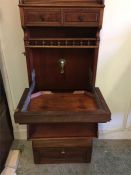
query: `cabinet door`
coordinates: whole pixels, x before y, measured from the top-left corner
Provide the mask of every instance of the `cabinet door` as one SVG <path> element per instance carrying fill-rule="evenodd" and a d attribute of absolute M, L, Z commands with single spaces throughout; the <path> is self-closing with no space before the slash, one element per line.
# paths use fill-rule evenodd
<path fill-rule="evenodd" d="M 99 89 L 95 88 L 93 93 L 92 94 L 88 93 L 81 94 L 65 93 L 59 93 L 45 94 L 41 95 L 36 98 L 32 99 L 31 100 L 27 109 L 27 111 L 23 111 L 23 106 L 25 103 L 25 101 L 28 97 L 28 93 L 29 89 L 25 89 L 24 94 L 23 94 L 17 109 L 15 113 L 15 121 L 21 124 L 42 123 L 75 123 L 83 122 L 96 123 L 101 122 L 101 123 L 109 121 L 111 117 L 111 114 L 109 109 Z"/>
<path fill-rule="evenodd" d="M 36 75 L 36 85 L 37 91 L 44 90 L 60 91 L 61 90 L 69 91 L 74 90 L 81 90 L 88 89 L 89 91 L 90 86 L 93 76 L 93 60 L 95 59 L 90 59 L 93 53 L 92 50 L 88 51 L 85 49 L 34 49 L 30 49 L 30 54 L 29 59 L 31 60 L 32 64 L 32 68 L 31 67 L 30 72 L 31 74 L 31 69 L 35 69 Z"/>

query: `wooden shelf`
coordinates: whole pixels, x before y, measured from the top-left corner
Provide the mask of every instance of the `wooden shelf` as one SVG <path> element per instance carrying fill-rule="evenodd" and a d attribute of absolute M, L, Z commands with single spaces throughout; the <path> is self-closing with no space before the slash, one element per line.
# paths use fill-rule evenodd
<path fill-rule="evenodd" d="M 75 124 L 65 123 L 66 124 L 60 123 L 51 124 L 45 123 L 47 124 L 33 124 L 28 126 L 28 134 L 29 132 L 28 138 L 32 140 L 34 140 L 42 138 L 51 138 L 68 137 L 97 137 L 97 130 L 98 124 L 96 123 L 80 123 L 82 124 L 74 123 Z"/>
<path fill-rule="evenodd" d="M 25 46 L 28 48 L 97 48 L 99 47 L 97 42 L 98 40 L 94 38 L 77 38 L 79 39 L 73 38 L 48 38 L 38 39 L 40 38 L 36 39 L 36 38 L 34 39 L 30 39 L 25 41 Z"/>
<path fill-rule="evenodd" d="M 105 102 L 104 98 L 103 98 L 101 93 L 98 88 L 95 88 L 94 92 L 93 92 L 92 96 L 88 94 L 82 94 L 62 93 L 63 94 L 57 93 L 51 94 L 47 94 L 40 96 L 37 98 L 31 99 L 31 101 L 29 104 L 27 111 L 22 111 L 23 107 L 24 104 L 28 94 L 28 89 L 25 89 L 17 110 L 15 113 L 15 119 L 16 123 L 17 121 L 22 124 L 31 124 L 36 123 L 34 124 L 43 123 L 73 123 L 95 123 L 109 121 L 110 119 L 110 112 L 108 107 Z"/>
<path fill-rule="evenodd" d="M 60 93 L 44 94 L 44 91 L 41 95 L 31 99 L 28 109 L 28 111 L 33 112 L 40 111 L 38 112 L 47 111 L 93 111 L 97 109 L 97 104 L 94 97 L 90 95 L 86 94 L 86 92 L 82 94 L 64 93 Z"/>

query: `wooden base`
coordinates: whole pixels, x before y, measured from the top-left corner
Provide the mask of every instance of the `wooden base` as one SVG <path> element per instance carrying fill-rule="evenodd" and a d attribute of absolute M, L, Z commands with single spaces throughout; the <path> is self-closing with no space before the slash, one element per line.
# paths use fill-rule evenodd
<path fill-rule="evenodd" d="M 99 120 L 102 122 L 110 118 L 110 112 L 98 88 L 95 88 L 95 90 L 92 94 L 85 91 L 78 91 L 67 93 L 58 93 L 43 91 L 35 93 L 31 95 L 31 100 L 29 104 L 26 112 L 20 111 L 21 107 L 15 114 L 15 118 L 21 119 L 18 122 L 25 121 L 28 125 L 28 139 L 32 140 L 32 144 L 34 159 L 35 164 L 50 163 L 83 163 L 91 161 L 92 147 L 92 143 L 93 137 L 97 137 L 98 125 Z M 26 101 L 22 99 L 20 103 L 23 107 L 23 101 Z M 25 94 L 24 97 L 28 96 Z"/>
<path fill-rule="evenodd" d="M 29 106 L 28 110 L 32 112 L 36 112 L 37 111 L 41 112 L 46 111 L 77 111 L 75 112 L 84 111 L 92 111 L 97 110 L 97 104 L 94 96 L 88 93 L 84 92 L 82 94 L 64 93 L 60 93 L 44 94 L 44 91 L 43 94 L 39 96 L 32 98 L 30 103 Z"/>
<path fill-rule="evenodd" d="M 34 158 L 34 162 L 37 164 L 48 163 L 84 163 L 89 162 L 91 161 L 92 147 L 92 143 L 93 137 L 97 137 L 97 123 L 80 123 L 82 124 L 74 123 L 60 123 L 52 124 L 48 123 L 46 124 L 32 124 L 28 125 L 28 139 L 32 140 L 32 145 Z"/>
<path fill-rule="evenodd" d="M 47 163 L 83 163 L 91 161 L 92 143 L 93 137 L 97 137 L 98 125 L 99 120 L 102 122 L 110 118 L 110 112 L 98 88 L 95 88 L 95 90 L 92 94 L 85 91 L 77 91 L 70 93 L 58 93 L 43 91 L 35 93 L 31 95 L 31 100 L 29 104 L 26 112 L 20 111 L 15 112 L 15 116 L 23 122 L 23 118 L 28 124 L 28 139 L 32 140 L 32 144 L 34 157 L 34 161 L 36 164 Z"/>

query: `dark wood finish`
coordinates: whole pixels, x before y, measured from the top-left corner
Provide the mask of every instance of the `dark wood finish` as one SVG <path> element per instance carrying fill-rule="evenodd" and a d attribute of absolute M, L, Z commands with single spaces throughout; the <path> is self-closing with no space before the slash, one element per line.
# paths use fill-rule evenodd
<path fill-rule="evenodd" d="M 103 8 L 67 8 L 51 8 L 29 7 L 25 7 L 21 9 L 22 19 L 22 25 L 25 26 L 77 26 L 82 27 L 86 26 L 91 27 L 99 26 L 99 28 L 102 24 L 100 17 L 103 12 Z"/>
<path fill-rule="evenodd" d="M 58 149 L 34 149 L 36 148 L 33 149 L 34 153 L 34 162 L 37 164 L 42 164 L 44 163 L 49 164 L 56 163 L 54 164 L 59 163 L 85 163 L 83 162 L 87 163 L 90 162 L 91 156 L 91 148 L 78 148 L 80 149 L 76 148 L 75 150 L 75 148 L 68 150 L 66 148 L 66 152 L 62 151 L 63 149 L 64 148 Z"/>
<path fill-rule="evenodd" d="M 76 111 L 68 110 L 70 111 L 65 110 L 61 111 L 62 110 L 53 111 L 55 110 L 50 111 L 52 110 L 39 111 L 31 112 L 32 111 L 25 112 L 21 112 L 23 111 L 19 110 L 16 112 L 15 113 L 15 121 L 21 123 L 21 124 L 42 123 L 61 123 L 61 122 L 65 123 L 70 122 L 70 123 L 79 122 L 90 122 L 94 123 L 99 122 L 105 122 L 110 120 L 110 113 L 109 109 L 106 104 L 106 103 L 101 94 L 98 88 L 96 88 L 94 92 L 94 99 L 96 104 L 97 102 L 97 107 L 96 109 L 91 111 L 92 110 L 85 111 L 88 109 L 86 109 L 82 111 Z M 54 99 L 54 106 L 55 104 L 55 100 L 57 99 Z M 22 100 L 20 103 L 22 104 Z M 21 109 L 20 105 L 19 108 Z M 59 104 L 61 104 L 60 102 Z"/>
<path fill-rule="evenodd" d="M 44 26 L 48 24 L 48 25 L 53 26 L 61 25 L 61 10 L 59 9 L 42 8 L 41 8 L 25 8 L 24 11 L 24 21 L 25 25 L 30 26 L 42 26 L 40 25 Z"/>
<path fill-rule="evenodd" d="M 57 6 L 55 7 L 60 6 L 60 7 L 62 6 L 71 7 L 69 6 L 74 7 L 74 6 L 77 7 L 75 6 L 86 7 L 84 6 L 91 7 L 104 7 L 104 0 L 74 0 L 76 1 L 72 0 L 20 0 L 20 6 L 44 6 L 44 7 L 47 6 L 54 6 L 52 7 Z"/>
<path fill-rule="evenodd" d="M 76 112 L 81 111 L 93 111 L 97 109 L 97 104 L 95 102 L 94 98 L 90 96 L 85 94 L 81 94 L 65 93 L 54 93 L 52 94 L 45 94 L 39 96 L 39 97 L 32 99 L 31 100 L 31 101 L 28 108 L 29 111 L 34 112 L 39 111 L 37 112 L 52 111 L 72 111 Z"/>
<path fill-rule="evenodd" d="M 61 39 L 65 38 L 67 40 L 71 38 L 74 39 L 79 40 L 81 38 L 90 38 L 99 40 L 99 36 L 96 36 L 96 35 L 98 28 L 96 27 L 83 27 L 81 28 L 77 26 L 75 28 L 74 26 L 70 27 L 66 27 L 60 26 L 62 27 L 44 27 L 44 33 L 43 31 L 43 27 L 34 27 L 26 28 L 27 31 L 27 29 L 29 30 L 29 34 L 28 34 L 30 37 L 25 38 L 27 42 L 31 40 L 30 39 L 38 40 L 39 39 L 48 39 L 52 38 L 57 39 Z"/>
<path fill-rule="evenodd" d="M 65 49 L 42 49 L 36 48 L 38 49 L 30 49 L 30 55 L 32 64 L 31 65 L 30 70 L 31 72 L 33 68 L 35 68 L 36 74 L 36 85 L 37 91 L 44 90 L 74 90 L 72 89 L 77 90 L 89 89 L 90 87 L 90 82 L 93 75 L 92 69 L 93 65 L 93 59 L 90 59 L 91 56 L 93 51 L 87 52 L 87 50 L 85 49 L 68 49 L 68 51 Z M 62 75 L 60 72 L 59 61 L 62 58 L 66 60 L 65 71 Z"/>
<path fill-rule="evenodd" d="M 100 88 L 95 88 L 95 82 L 100 38 L 99 36 L 102 25 L 104 5 L 104 0 L 24 0 L 20 0 L 19 6 L 20 8 L 21 21 L 24 32 L 24 41 L 25 45 L 29 84 L 31 87 L 32 82 L 31 73 L 35 69 L 36 76 L 36 85 L 33 94 L 29 94 L 29 89 L 25 89 L 15 113 L 15 121 L 21 124 L 28 124 L 27 131 L 28 139 L 32 140 L 33 143 L 34 163 L 48 163 L 83 162 L 91 162 L 92 142 L 93 137 L 97 137 L 98 123 L 106 122 L 110 120 L 111 113 L 99 89 Z M 28 98 L 30 104 L 26 104 L 28 110 L 23 110 L 23 107 Z M 60 68 L 60 61 L 62 58 L 61 66 Z M 65 62 L 64 68 L 62 66 Z"/>
<path fill-rule="evenodd" d="M 90 162 L 91 156 L 91 147 L 87 148 L 83 147 L 85 148 L 50 148 L 52 149 L 46 148 L 48 149 L 43 148 L 39 149 L 38 147 L 38 149 L 33 147 L 34 157 L 34 161 L 36 164 L 51 163 L 81 163 L 86 162 L 84 163 Z"/>
<path fill-rule="evenodd" d="M 50 138 L 67 137 L 97 137 L 97 130 L 98 128 L 97 123 L 56 123 L 52 124 L 50 123 L 47 123 L 43 124 L 32 124 L 28 126 L 28 130 L 29 136 L 28 134 L 28 139 L 34 140 L 44 138 Z"/>
<path fill-rule="evenodd" d="M 25 40 L 25 47 L 30 48 L 60 48 L 58 49 L 63 48 L 82 48 L 80 49 L 85 48 L 98 48 L 98 45 L 96 45 L 96 41 L 98 41 L 94 38 L 76 38 L 78 39 L 74 38 L 44 38 L 38 39 L 40 38 L 32 39 L 32 38 L 26 42 Z"/>
<path fill-rule="evenodd" d="M 80 148 L 78 147 L 83 147 L 90 146 L 92 142 L 91 143 L 92 139 L 91 137 L 78 137 L 80 138 L 72 137 L 68 137 L 66 138 L 46 138 L 35 140 L 33 142 L 33 147 L 40 148 L 50 148 L 54 147 L 55 148 L 64 147 L 71 148 L 76 147 Z"/>
<path fill-rule="evenodd" d="M 25 88 L 24 92 L 23 93 L 19 103 L 15 111 L 16 114 L 17 112 L 22 110 L 23 105 L 27 97 L 28 91 L 29 93 L 29 88 Z"/>
<path fill-rule="evenodd" d="M 33 142 L 34 159 L 35 163 L 69 163 L 89 162 L 91 158 L 92 140 L 91 138 L 87 137 L 82 137 L 76 138 L 72 137 L 70 138 L 57 138 L 45 139 L 34 141 Z"/>
<path fill-rule="evenodd" d="M 6 98 L 3 85 L 1 74 L 0 75 L 0 173 L 4 167 L 5 162 L 7 158 L 9 152 L 13 139 L 13 130 L 10 117 L 9 111 Z"/>

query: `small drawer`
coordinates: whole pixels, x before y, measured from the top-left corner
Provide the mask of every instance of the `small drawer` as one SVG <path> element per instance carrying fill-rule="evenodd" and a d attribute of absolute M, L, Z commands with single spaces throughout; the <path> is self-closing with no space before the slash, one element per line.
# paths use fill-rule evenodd
<path fill-rule="evenodd" d="M 98 26 L 99 22 L 100 10 L 94 9 L 72 9 L 68 10 L 69 9 L 63 11 L 64 17 L 64 25 L 68 25 L 66 26 L 70 25 L 73 26 L 71 25 L 80 26 L 78 25 L 82 26 L 80 25 L 85 26 Z"/>
<path fill-rule="evenodd" d="M 38 140 L 33 140 L 32 144 L 34 157 L 34 160 L 36 164 L 45 163 L 71 163 L 86 162 L 90 162 L 91 158 L 92 146 L 92 138 L 72 138 L 68 137 L 70 138 L 50 138 Z"/>
<path fill-rule="evenodd" d="M 40 8 L 24 8 L 23 10 L 24 16 L 24 20 L 23 18 L 24 22 L 23 21 L 24 25 L 31 26 L 56 26 L 61 24 L 61 16 L 60 9 Z"/>
<path fill-rule="evenodd" d="M 91 147 L 75 148 L 76 147 L 72 148 L 68 148 L 62 147 L 60 148 L 33 148 L 34 156 L 34 160 L 36 164 L 47 163 L 71 163 L 86 162 L 90 162 L 91 156 Z"/>

